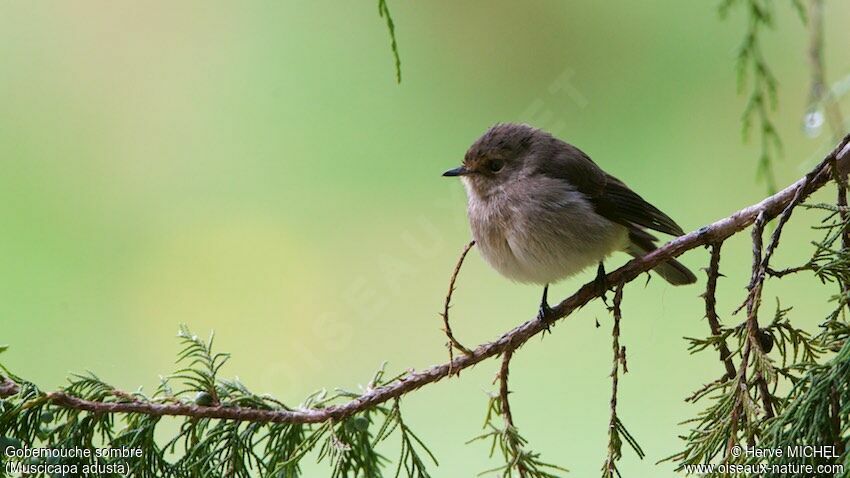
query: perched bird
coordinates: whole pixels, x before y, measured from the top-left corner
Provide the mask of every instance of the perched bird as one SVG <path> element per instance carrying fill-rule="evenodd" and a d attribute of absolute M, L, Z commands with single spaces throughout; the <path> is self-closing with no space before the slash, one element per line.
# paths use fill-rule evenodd
<path fill-rule="evenodd" d="M 518 282 L 544 285 L 539 316 L 545 320 L 550 310 L 547 301 L 548 285 L 575 274 L 593 265 L 598 265 L 597 283 L 605 290 L 603 260 L 615 251 L 625 251 L 636 258 L 656 249 L 655 238 L 646 229 L 677 236 L 684 232 L 671 218 L 649 203 L 618 179 L 606 173 L 581 150 L 539 129 L 519 124 L 496 124 L 470 146 L 461 166 L 447 171 L 442 176 L 461 176 L 468 198 L 468 216 L 473 236 L 485 260 L 503 276 Z M 694 273 L 680 263 L 672 259 L 655 267 L 654 271 L 671 284 L 682 285 L 695 283 Z"/>

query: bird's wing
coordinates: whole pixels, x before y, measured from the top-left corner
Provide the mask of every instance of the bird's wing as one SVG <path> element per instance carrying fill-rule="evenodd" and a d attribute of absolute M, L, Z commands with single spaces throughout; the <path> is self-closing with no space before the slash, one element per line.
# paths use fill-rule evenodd
<path fill-rule="evenodd" d="M 577 148 L 566 143 L 561 143 L 568 148 L 559 148 L 559 152 L 551 156 L 552 160 L 542 166 L 543 172 L 551 177 L 559 177 L 568 181 L 589 199 L 598 213 L 612 221 L 623 225 L 631 229 L 636 225 L 675 236 L 684 235 L 683 230 L 675 221 L 633 191 L 620 180 L 606 173 L 583 152 Z"/>
<path fill-rule="evenodd" d="M 675 236 L 683 236 L 684 232 L 676 222 L 653 205 L 649 203 L 618 179 L 606 174 L 607 180 L 601 194 L 590 198 L 594 205 L 597 212 L 612 221 L 628 226 L 632 224 Z"/>
<path fill-rule="evenodd" d="M 554 143 L 548 146 L 548 150 L 541 155 L 547 159 L 538 165 L 539 172 L 547 177 L 563 179 L 571 184 L 580 192 L 589 198 L 594 198 L 599 196 L 604 192 L 608 178 L 606 173 L 587 156 L 584 152 L 569 144 L 553 138 Z"/>

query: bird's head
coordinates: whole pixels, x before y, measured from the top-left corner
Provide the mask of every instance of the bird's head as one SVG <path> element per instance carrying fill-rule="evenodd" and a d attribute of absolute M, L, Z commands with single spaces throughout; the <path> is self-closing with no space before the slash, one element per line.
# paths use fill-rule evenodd
<path fill-rule="evenodd" d="M 537 136 L 546 134 L 527 125 L 505 123 L 493 126 L 472 144 L 466 153 L 462 166 L 444 172 L 442 176 L 451 177 L 458 176 L 462 179 L 469 192 L 480 197 L 487 197 L 505 184 L 521 176 L 526 170 L 526 166 L 529 150 Z"/>

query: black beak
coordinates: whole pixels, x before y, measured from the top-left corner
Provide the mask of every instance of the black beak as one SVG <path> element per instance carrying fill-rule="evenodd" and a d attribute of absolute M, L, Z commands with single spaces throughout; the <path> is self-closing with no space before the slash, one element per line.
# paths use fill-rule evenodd
<path fill-rule="evenodd" d="M 469 174 L 473 172 L 462 166 L 449 170 L 443 173 L 442 176 L 447 177 L 461 176 Z"/>

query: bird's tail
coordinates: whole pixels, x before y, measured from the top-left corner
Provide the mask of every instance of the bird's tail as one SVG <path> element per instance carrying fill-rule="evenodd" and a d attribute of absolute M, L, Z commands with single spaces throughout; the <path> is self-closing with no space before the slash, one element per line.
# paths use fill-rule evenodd
<path fill-rule="evenodd" d="M 669 260 L 656 266 L 653 270 L 668 282 L 674 286 L 691 284 L 696 282 L 696 277 L 687 267 L 674 259 Z M 629 235 L 630 243 L 626 251 L 634 257 L 640 257 L 656 249 L 654 242 L 656 238 L 650 234 L 642 230 L 630 230 Z"/>

